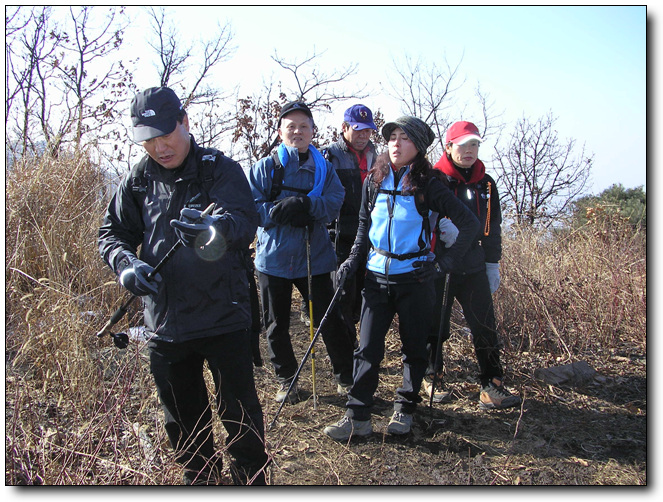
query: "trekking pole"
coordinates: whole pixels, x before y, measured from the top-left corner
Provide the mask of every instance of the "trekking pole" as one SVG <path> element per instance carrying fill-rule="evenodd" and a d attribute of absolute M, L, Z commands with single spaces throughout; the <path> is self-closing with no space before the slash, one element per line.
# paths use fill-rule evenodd
<path fill-rule="evenodd" d="M 115 312 L 101 330 L 95 335 L 100 338 L 107 334 L 113 338 L 114 344 L 121 349 L 128 347 L 129 339 L 127 333 L 113 333 L 109 330 L 124 317 L 132 303 L 139 297 L 136 295 L 131 295 Z M 148 280 L 154 277 L 170 259 L 183 244 L 181 240 L 178 240 L 148 275 Z M 199 217 L 202 218 L 209 215 L 214 209 L 217 204 L 211 203 Z"/>
<path fill-rule="evenodd" d="M 443 295 L 440 318 L 440 325 L 438 329 L 438 336 L 437 340 L 435 358 L 433 378 L 430 398 L 429 403 L 429 408 L 432 409 L 433 401 L 437 379 L 441 356 L 442 340 L 447 307 L 450 276 L 450 275 L 447 271 L 444 277 L 444 282 Z"/>
<path fill-rule="evenodd" d="M 287 396 L 295 386 L 302 369 L 313 349 L 313 347 L 319 336 L 322 328 L 328 317 L 335 307 L 343 292 L 343 280 L 339 283 L 330 303 L 323 317 L 320 322 L 313 338 L 291 382 L 286 394 Z M 281 403 L 271 423 L 268 425 L 267 430 L 271 430 L 275 423 L 287 399 L 284 399 Z"/>
<path fill-rule="evenodd" d="M 307 254 L 307 278 L 308 296 L 310 339 L 313 342 L 314 334 L 314 321 L 313 312 L 312 283 L 311 260 L 311 235 L 313 228 L 311 224 L 305 228 L 306 256 Z M 315 363 L 315 351 L 312 347 L 311 352 L 312 389 L 313 395 L 313 407 L 315 411 L 317 408 L 316 378 Z"/>

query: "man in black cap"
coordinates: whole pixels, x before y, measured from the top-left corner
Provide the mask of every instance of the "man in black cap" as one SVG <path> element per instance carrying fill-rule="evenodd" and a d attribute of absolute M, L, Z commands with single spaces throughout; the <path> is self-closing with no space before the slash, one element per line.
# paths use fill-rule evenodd
<path fill-rule="evenodd" d="M 260 220 L 257 235 L 255 266 L 258 276 L 270 357 L 280 387 L 275 396 L 276 402 L 295 402 L 300 398 L 297 384 L 289 390 L 298 366 L 289 333 L 293 286 L 297 288 L 307 304 L 309 299 L 308 284 L 310 262 L 313 316 L 314 325 L 320 322 L 334 294 L 330 273 L 336 270 L 336 256 L 327 232 L 326 224 L 337 217 L 344 197 L 344 190 L 332 166 L 311 143 L 314 133 L 314 124 L 311 111 L 304 102 L 296 101 L 283 105 L 278 122 L 278 131 L 281 143 L 273 154 L 258 161 L 251 169 L 249 179 Z M 339 393 L 344 394 L 352 381 L 352 340 L 344 325 L 339 313 L 335 308 L 320 331 L 331 361 Z M 307 258 L 307 246 L 310 251 L 310 261 Z"/>
<path fill-rule="evenodd" d="M 264 446 L 264 426 L 262 410 L 255 388 L 249 333 L 251 319 L 245 253 L 254 237 L 258 219 L 247 180 L 239 164 L 215 150 L 199 147 L 190 133 L 188 117 L 175 93 L 169 87 L 150 88 L 137 94 L 131 104 L 134 141 L 142 144 L 147 154 L 121 182 L 109 205 L 99 233 L 99 247 L 102 258 L 118 276 L 121 284 L 144 301 L 144 320 L 149 336 L 150 366 L 165 415 L 165 427 L 178 462 L 184 466 L 184 484 L 217 484 L 223 456 L 215 450 L 212 428 L 213 409 L 217 411 L 227 432 L 227 448 L 234 461 L 230 469 L 234 484 L 265 484 L 265 468 L 269 461 Z M 210 405 L 203 370 L 206 360 L 215 384 L 215 404 Z M 154 267 L 179 240 L 184 244 L 152 278 Z M 203 217 L 203 211 L 212 203 L 216 204 L 213 212 Z"/>
<path fill-rule="evenodd" d="M 340 139 L 323 150 L 323 154 L 332 164 L 345 190 L 345 197 L 338 218 L 329 225 L 329 233 L 336 252 L 338 266 L 347 259 L 357 233 L 362 193 L 362 185 L 377 156 L 375 147 L 370 136 L 377 130 L 371 109 L 362 104 L 355 104 L 345 111 L 342 126 L 342 135 Z M 344 321 L 352 337 L 356 340 L 357 334 L 355 325 L 358 321 L 361 307 L 361 292 L 365 270 L 362 265 L 353 276 L 345 278 L 342 295 L 339 305 Z"/>

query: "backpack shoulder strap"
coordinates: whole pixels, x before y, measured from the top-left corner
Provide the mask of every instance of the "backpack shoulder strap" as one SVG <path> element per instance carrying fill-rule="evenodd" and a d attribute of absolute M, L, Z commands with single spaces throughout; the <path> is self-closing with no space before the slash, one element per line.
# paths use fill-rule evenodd
<path fill-rule="evenodd" d="M 272 172 L 272 183 L 270 193 L 269 201 L 272 202 L 276 199 L 281 192 L 283 188 L 284 169 L 282 165 L 276 151 L 272 153 L 271 158 L 274 165 Z"/>
<path fill-rule="evenodd" d="M 217 164 L 216 160 L 218 155 L 223 155 L 223 153 L 214 149 L 203 149 L 199 152 L 198 165 L 199 166 L 198 177 L 199 181 L 209 194 L 209 189 L 213 183 L 215 178 L 214 175 Z"/>
<path fill-rule="evenodd" d="M 283 190 L 287 190 L 303 194 L 307 194 L 311 190 L 298 187 L 292 187 L 284 184 L 284 180 L 285 170 L 279 159 L 277 152 L 275 150 L 271 156 L 274 166 L 272 170 L 272 183 L 270 193 L 269 202 L 274 202 Z"/>
<path fill-rule="evenodd" d="M 145 173 L 148 160 L 148 156 L 146 156 L 131 169 L 129 184 L 132 194 L 138 206 L 142 207 L 147 192 L 148 184 L 148 180 Z"/>
<path fill-rule="evenodd" d="M 368 181 L 368 204 L 369 216 L 372 211 L 375 205 L 377 197 L 380 192 L 381 188 L 381 182 L 376 184 L 373 180 L 373 173 L 368 176 L 369 183 Z"/>

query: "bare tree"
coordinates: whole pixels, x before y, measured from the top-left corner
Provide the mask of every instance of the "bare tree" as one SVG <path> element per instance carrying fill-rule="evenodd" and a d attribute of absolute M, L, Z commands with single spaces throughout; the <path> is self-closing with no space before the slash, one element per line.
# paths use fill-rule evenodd
<path fill-rule="evenodd" d="M 121 44 L 124 27 L 119 20 L 123 15 L 123 11 L 113 8 L 96 8 L 92 16 L 92 7 L 68 8 L 68 16 L 62 16 L 64 10 L 60 7 L 24 8 L 19 7 L 11 19 L 17 20 L 23 12 L 26 20 L 20 29 L 13 29 L 7 42 L 14 48 L 9 53 L 8 67 L 11 75 L 11 107 L 6 117 L 7 122 L 12 121 L 13 127 L 8 129 L 7 143 L 22 145 L 20 154 L 31 152 L 37 154 L 45 152 L 57 157 L 66 143 L 78 148 L 88 144 L 99 145 L 109 133 L 108 125 L 112 124 L 118 114 L 117 108 L 125 101 L 125 88 L 131 83 L 131 76 L 121 63 L 108 58 Z"/>
<path fill-rule="evenodd" d="M 271 57 L 278 66 L 285 71 L 289 85 L 272 78 L 265 84 L 259 93 L 238 100 L 233 141 L 241 144 L 249 162 L 253 162 L 265 156 L 278 144 L 277 119 L 283 105 L 288 101 L 297 100 L 305 101 L 312 111 L 331 111 L 333 104 L 348 100 L 366 98 L 365 87 L 349 91 L 344 90 L 347 86 L 346 79 L 356 74 L 357 64 L 349 63 L 345 69 L 324 72 L 320 70 L 318 63 L 324 52 L 318 53 L 314 51 L 312 55 L 289 61 L 282 58 L 276 53 Z M 337 137 L 333 127 L 325 131 L 317 130 L 313 143 L 319 145 Z"/>
<path fill-rule="evenodd" d="M 214 70 L 221 63 L 228 60 L 237 48 L 232 45 L 233 35 L 230 23 L 218 26 L 209 39 L 183 44 L 187 37 L 182 36 L 175 23 L 164 8 L 150 8 L 148 12 L 150 17 L 153 39 L 147 42 L 157 55 L 159 63 L 157 70 L 160 80 L 160 85 L 170 87 L 177 91 L 181 98 L 184 107 L 189 111 L 195 106 L 197 113 L 191 113 L 189 119 L 197 140 L 202 145 L 212 145 L 219 141 L 221 137 L 233 129 L 233 110 L 223 105 L 235 91 L 229 90 L 224 94 L 221 90 L 208 84 Z"/>
<path fill-rule="evenodd" d="M 336 84 L 342 83 L 348 78 L 356 73 L 357 63 L 350 63 L 347 68 L 333 71 L 329 73 L 321 71 L 316 60 L 322 57 L 326 51 L 319 53 L 314 50 L 313 54 L 305 57 L 300 61 L 287 61 L 279 56 L 276 52 L 271 57 L 279 66 L 291 74 L 294 81 L 294 87 L 285 91 L 290 100 L 304 100 L 312 110 L 324 108 L 329 111 L 332 103 L 353 99 L 361 99 L 365 97 L 365 86 L 347 94 L 340 90 Z"/>
<path fill-rule="evenodd" d="M 565 214 L 576 197 L 582 195 L 588 183 L 594 156 L 587 156 L 583 145 L 579 154 L 575 153 L 576 141 L 572 138 L 563 143 L 555 129 L 556 118 L 550 112 L 547 115 L 533 122 L 523 117 L 517 123 L 505 147 L 495 146 L 495 160 L 500 173 L 496 182 L 505 188 L 502 193 L 502 201 L 506 213 L 512 212 L 517 224 L 531 226 L 539 224 L 547 228 L 559 217 Z"/>
<path fill-rule="evenodd" d="M 410 56 L 406 56 L 403 64 L 393 60 L 393 67 L 396 74 L 395 80 L 390 82 L 391 90 L 388 94 L 402 102 L 402 113 L 420 118 L 428 124 L 434 131 L 438 140 L 433 146 L 433 151 L 439 152 L 443 147 L 442 143 L 445 131 L 453 119 L 451 115 L 452 100 L 465 81 L 458 82 L 460 62 L 453 66 L 444 60 L 444 67 L 440 67 L 437 63 L 427 63 L 419 59 L 413 60 Z"/>
<path fill-rule="evenodd" d="M 235 127 L 232 139 L 232 143 L 239 143 L 243 151 L 237 161 L 247 160 L 251 164 L 270 153 L 272 147 L 272 140 L 277 137 L 277 118 L 286 99 L 285 94 L 281 92 L 280 88 L 275 89 L 276 84 L 270 82 L 264 85 L 261 93 L 237 100 L 237 112 L 235 120 Z"/>
<path fill-rule="evenodd" d="M 53 75 L 53 69 L 49 62 L 62 46 L 62 37 L 50 21 L 52 7 L 28 8 L 17 7 L 6 19 L 7 42 L 6 47 L 6 142 L 7 150 L 13 152 L 14 158 L 26 154 L 39 154 L 49 139 L 43 123 L 39 118 L 45 108 L 43 97 L 48 82 Z"/>

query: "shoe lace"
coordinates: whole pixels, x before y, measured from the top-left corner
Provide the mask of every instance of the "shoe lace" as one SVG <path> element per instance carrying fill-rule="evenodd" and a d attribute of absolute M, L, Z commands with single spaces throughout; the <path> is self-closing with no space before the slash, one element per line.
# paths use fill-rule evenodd
<path fill-rule="evenodd" d="M 496 385 L 492 384 L 491 386 L 493 389 L 494 394 L 498 394 L 503 397 L 507 397 L 511 396 L 511 393 L 507 391 L 507 389 L 502 385 Z"/>
<path fill-rule="evenodd" d="M 393 414 L 392 420 L 396 422 L 403 422 L 405 421 L 407 416 L 404 413 L 397 411 Z"/>

